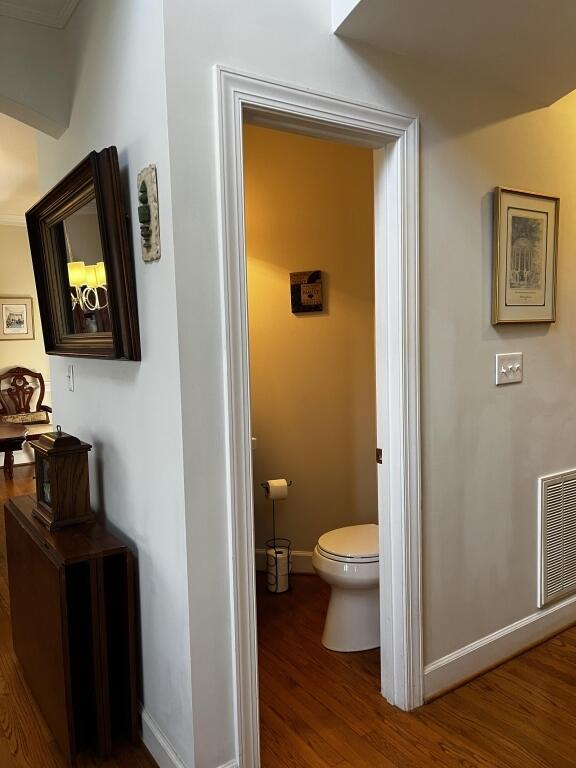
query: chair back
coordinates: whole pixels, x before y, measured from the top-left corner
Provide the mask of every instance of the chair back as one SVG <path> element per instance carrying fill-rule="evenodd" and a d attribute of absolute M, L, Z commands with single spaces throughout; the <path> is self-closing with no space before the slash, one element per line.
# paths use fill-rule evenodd
<path fill-rule="evenodd" d="M 19 367 L 11 369 L 0 374 L 0 423 L 45 423 L 49 421 L 48 413 L 42 407 L 45 391 L 45 386 L 42 374 L 30 370 L 26 368 Z"/>

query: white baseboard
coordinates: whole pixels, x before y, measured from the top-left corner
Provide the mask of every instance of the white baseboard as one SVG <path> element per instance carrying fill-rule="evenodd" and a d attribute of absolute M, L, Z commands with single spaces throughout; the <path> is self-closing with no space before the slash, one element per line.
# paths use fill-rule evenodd
<path fill-rule="evenodd" d="M 556 634 L 576 622 L 576 595 L 563 601 L 543 609 L 476 641 L 425 666 L 424 673 L 424 699 L 428 700 L 459 685 Z"/>
<path fill-rule="evenodd" d="M 315 573 L 311 561 L 313 552 L 309 551 L 292 550 L 292 573 L 302 573 L 311 574 Z M 256 571 L 266 571 L 266 550 L 262 548 L 257 548 L 255 553 L 256 557 Z"/>
<path fill-rule="evenodd" d="M 142 741 L 160 768 L 188 768 L 174 749 L 152 716 L 141 706 L 142 734 Z M 239 768 L 238 760 L 233 759 L 218 767 L 219 768 Z"/>
<path fill-rule="evenodd" d="M 188 768 L 174 749 L 152 716 L 143 708 L 141 709 L 142 729 L 142 741 L 160 768 Z"/>

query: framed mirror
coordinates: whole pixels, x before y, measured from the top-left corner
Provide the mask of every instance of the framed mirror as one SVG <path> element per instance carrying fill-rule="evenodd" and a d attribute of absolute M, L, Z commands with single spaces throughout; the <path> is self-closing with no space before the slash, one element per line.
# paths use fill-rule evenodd
<path fill-rule="evenodd" d="M 26 213 L 26 217 L 45 345 L 47 354 L 98 358 L 140 360 L 140 346 L 133 259 L 129 243 L 116 148 L 110 147 L 99 152 L 93 151 L 60 182 Z"/>

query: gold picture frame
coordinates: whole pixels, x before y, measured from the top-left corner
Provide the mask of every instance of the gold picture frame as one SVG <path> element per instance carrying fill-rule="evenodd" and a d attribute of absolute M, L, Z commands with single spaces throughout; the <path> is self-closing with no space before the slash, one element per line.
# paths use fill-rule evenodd
<path fill-rule="evenodd" d="M 556 322 L 556 290 L 558 247 L 559 208 L 560 201 L 558 197 L 539 194 L 497 186 L 494 193 L 494 245 L 493 270 L 492 324 L 515 323 Z"/>
<path fill-rule="evenodd" d="M 32 297 L 10 296 L 0 296 L 0 341 L 17 340 L 31 340 L 35 338 L 34 333 L 34 321 Z"/>

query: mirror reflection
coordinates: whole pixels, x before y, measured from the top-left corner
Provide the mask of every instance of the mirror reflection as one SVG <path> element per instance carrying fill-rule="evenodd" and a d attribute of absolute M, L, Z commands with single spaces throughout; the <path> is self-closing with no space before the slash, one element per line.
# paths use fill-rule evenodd
<path fill-rule="evenodd" d="M 108 303 L 108 291 L 106 269 L 104 264 L 97 209 L 95 200 L 91 200 L 59 224 L 61 241 L 65 251 L 68 284 L 71 303 L 71 333 L 93 333 L 111 331 L 111 324 Z"/>
<path fill-rule="evenodd" d="M 50 354 L 102 359 L 139 361 L 141 356 L 134 266 L 124 204 L 124 193 L 116 147 L 107 148 L 90 153 L 26 213 L 26 218 L 46 352 Z"/>

